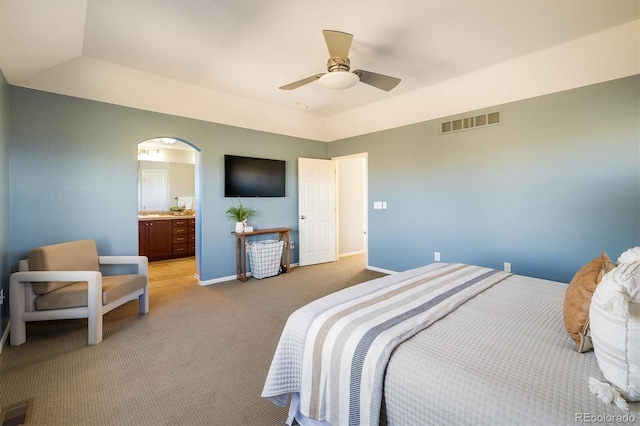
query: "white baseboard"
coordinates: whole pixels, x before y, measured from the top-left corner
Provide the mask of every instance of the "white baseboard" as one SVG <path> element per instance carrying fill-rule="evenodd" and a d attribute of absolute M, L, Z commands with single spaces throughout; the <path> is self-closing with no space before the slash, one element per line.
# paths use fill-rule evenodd
<path fill-rule="evenodd" d="M 364 249 L 359 251 L 351 252 L 339 254 L 339 258 L 352 256 L 357 255 L 359 255 L 365 253 Z"/>
<path fill-rule="evenodd" d="M 217 284 L 229 281 L 235 280 L 237 279 L 236 275 L 232 275 L 230 276 L 222 277 L 210 280 L 200 281 L 199 280 L 199 285 L 201 286 L 205 286 L 215 284 Z M 246 274 L 249 276 L 250 274 L 251 273 Z"/>
<path fill-rule="evenodd" d="M 366 269 L 378 272 L 389 274 L 394 274 L 398 273 L 397 271 L 389 270 L 381 268 L 375 267 L 368 265 L 366 265 Z"/>
<path fill-rule="evenodd" d="M 225 282 L 232 281 L 237 279 L 237 275 L 232 275 L 230 276 L 222 277 L 204 281 L 199 281 L 199 285 L 202 286 L 217 284 Z M 290 265 L 291 268 L 295 268 L 295 267 L 299 266 L 298 262 Z M 251 277 L 251 272 L 247 272 L 247 277 Z"/>

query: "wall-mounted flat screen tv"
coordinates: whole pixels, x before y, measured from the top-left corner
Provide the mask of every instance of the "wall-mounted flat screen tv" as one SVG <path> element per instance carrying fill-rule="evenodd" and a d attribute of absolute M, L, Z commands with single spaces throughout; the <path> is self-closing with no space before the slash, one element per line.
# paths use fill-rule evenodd
<path fill-rule="evenodd" d="M 224 155 L 225 179 L 225 197 L 284 197 L 286 184 L 285 161 L 229 155 Z"/>

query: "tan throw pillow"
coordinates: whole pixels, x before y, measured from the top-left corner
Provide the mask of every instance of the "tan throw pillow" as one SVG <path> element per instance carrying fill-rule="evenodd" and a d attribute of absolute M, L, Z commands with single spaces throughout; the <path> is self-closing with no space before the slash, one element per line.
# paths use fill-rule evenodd
<path fill-rule="evenodd" d="M 592 295 L 603 276 L 614 268 L 614 264 L 604 251 L 603 251 L 599 257 L 592 260 L 582 267 L 575 275 L 569 284 L 565 293 L 564 308 L 564 320 L 565 328 L 570 336 L 576 343 L 576 348 L 578 352 L 585 352 L 591 349 L 589 330 L 589 312 Z"/>

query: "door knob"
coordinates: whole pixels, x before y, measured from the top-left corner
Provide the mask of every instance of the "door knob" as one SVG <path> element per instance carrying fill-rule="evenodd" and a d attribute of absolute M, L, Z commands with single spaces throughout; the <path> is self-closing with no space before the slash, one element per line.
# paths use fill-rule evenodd
<path fill-rule="evenodd" d="M 301 215 L 300 218 L 301 219 L 303 220 L 307 218 L 303 215 Z"/>

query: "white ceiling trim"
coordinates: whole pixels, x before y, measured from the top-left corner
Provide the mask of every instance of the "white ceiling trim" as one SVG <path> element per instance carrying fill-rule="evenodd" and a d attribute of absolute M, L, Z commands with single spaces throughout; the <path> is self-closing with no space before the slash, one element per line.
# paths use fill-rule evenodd
<path fill-rule="evenodd" d="M 22 81 L 19 85 L 57 93 L 141 109 L 296 137 L 329 142 L 354 136 L 402 126 L 490 106 L 597 83 L 640 73 L 640 19 L 616 27 L 478 71 L 380 102 L 364 106 L 327 118 L 288 109 L 139 71 L 83 56 Z"/>
<path fill-rule="evenodd" d="M 483 108 L 625 77 L 640 74 L 640 19 L 610 29 L 519 58 L 390 99 L 336 115 L 328 119 L 327 142 L 416 123 Z"/>
<path fill-rule="evenodd" d="M 325 140 L 325 119 L 302 112 L 294 111 L 251 99 L 245 98 L 163 77 L 88 57 L 83 56 L 19 82 L 19 86 L 140 109 L 268 132 L 318 140 Z"/>
<path fill-rule="evenodd" d="M 271 103 L 165 77 L 82 55 L 84 27 L 86 22 L 87 1 L 26 2 L 13 0 L 1 3 L 0 23 L 5 29 L 6 38 L 0 39 L 0 50 L 3 58 L 26 57 L 25 61 L 3 60 L 2 69 L 10 84 L 140 109 L 285 135 L 328 142 L 460 113 L 472 110 L 623 77 L 640 73 L 639 45 L 640 19 L 461 76 L 450 79 L 327 117 L 322 117 L 311 112 L 278 106 Z M 25 45 L 47 46 L 41 55 L 25 55 Z M 64 25 L 47 25 L 48 22 L 64 22 Z"/>

